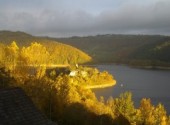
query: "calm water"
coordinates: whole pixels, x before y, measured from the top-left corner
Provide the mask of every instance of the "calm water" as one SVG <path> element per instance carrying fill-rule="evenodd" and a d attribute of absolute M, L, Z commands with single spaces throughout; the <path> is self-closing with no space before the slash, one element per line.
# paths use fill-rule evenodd
<path fill-rule="evenodd" d="M 131 91 L 133 95 L 133 99 L 135 103 L 135 106 L 138 107 L 140 102 L 141 98 L 151 98 L 152 104 L 156 105 L 160 102 L 164 105 L 168 112 L 169 115 L 170 113 L 170 71 L 168 70 L 151 70 L 141 69 L 131 68 L 126 66 L 116 65 L 96 65 L 97 68 L 101 71 L 105 70 L 112 74 L 117 81 L 117 82 L 116 86 L 108 88 L 102 89 L 97 89 L 93 91 L 96 93 L 97 97 L 102 96 L 104 96 L 106 99 L 111 96 L 113 97 L 117 97 L 121 94 L 120 93 L 127 91 Z M 122 87 L 121 88 L 121 83 L 124 86 Z"/>

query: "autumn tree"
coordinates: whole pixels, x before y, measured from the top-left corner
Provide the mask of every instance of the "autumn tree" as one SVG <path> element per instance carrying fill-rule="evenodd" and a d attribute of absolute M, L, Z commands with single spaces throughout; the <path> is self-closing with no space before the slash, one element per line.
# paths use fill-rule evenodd
<path fill-rule="evenodd" d="M 151 100 L 149 99 L 144 99 L 146 98 L 142 99 L 140 105 L 139 109 L 141 113 L 141 115 L 142 123 L 140 124 L 151 125 L 167 125 L 168 118 L 164 107 L 162 104 L 158 104 L 156 107 L 151 104 Z"/>
<path fill-rule="evenodd" d="M 16 65 L 17 67 L 19 52 L 19 48 L 14 40 L 10 45 L 5 48 L 5 57 L 6 55 L 5 62 L 4 61 L 6 70 L 10 70 L 11 72 L 14 71 L 15 71 Z"/>
<path fill-rule="evenodd" d="M 5 52 L 5 45 L 1 44 L 0 45 L 0 67 L 4 67 L 5 55 L 4 50 Z"/>
<path fill-rule="evenodd" d="M 45 75 L 46 65 L 48 65 L 50 61 L 49 56 L 50 55 L 45 46 L 44 46 L 39 43 L 34 42 L 36 43 L 31 43 L 31 45 L 27 47 L 23 47 L 21 51 L 21 61 L 24 66 L 25 67 L 29 67 L 33 69 L 31 70 L 35 70 L 33 74 L 36 74 L 36 78 L 41 78 Z"/>
<path fill-rule="evenodd" d="M 140 105 L 139 109 L 141 113 L 141 118 L 143 123 L 141 124 L 151 125 L 155 123 L 155 120 L 153 116 L 154 107 L 151 103 L 151 100 L 149 99 L 143 98 L 140 103 Z"/>
<path fill-rule="evenodd" d="M 45 77 L 46 71 L 46 67 L 44 66 L 39 66 L 41 67 L 37 67 L 36 74 L 36 78 L 39 79 L 43 77 L 44 75 Z"/>
<path fill-rule="evenodd" d="M 124 92 L 126 93 L 122 93 L 119 98 L 115 98 L 113 104 L 114 102 L 113 106 L 116 106 L 114 107 L 115 111 L 115 114 L 116 112 L 118 116 L 121 115 L 122 115 L 126 118 L 132 123 L 135 122 L 136 116 L 136 108 L 135 110 L 134 105 L 132 99 L 132 93 L 128 92 Z"/>
<path fill-rule="evenodd" d="M 46 47 L 40 44 L 41 43 L 36 43 L 36 42 L 34 43 L 30 43 L 32 44 L 28 47 L 23 47 L 21 51 L 21 53 L 22 61 L 27 65 L 36 67 L 35 66 L 47 65 L 48 64 L 50 60 L 49 57 L 49 53 L 46 48 Z"/>
<path fill-rule="evenodd" d="M 167 121 L 168 119 L 165 108 L 164 107 L 160 102 L 155 108 L 154 112 L 154 116 L 156 120 L 156 124 L 165 125 L 167 125 Z"/>

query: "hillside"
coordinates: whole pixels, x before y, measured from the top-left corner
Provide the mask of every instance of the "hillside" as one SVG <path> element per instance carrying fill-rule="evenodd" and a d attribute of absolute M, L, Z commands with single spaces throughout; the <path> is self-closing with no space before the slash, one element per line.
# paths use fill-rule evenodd
<path fill-rule="evenodd" d="M 76 47 L 82 50 L 92 56 L 94 63 L 122 63 L 129 64 L 135 66 L 170 66 L 170 37 L 166 36 L 154 35 L 99 35 L 97 36 L 80 37 L 62 38 L 58 38 L 54 39 L 57 40 L 63 43 L 71 45 Z"/>
<path fill-rule="evenodd" d="M 0 31 L 0 39 L 1 43 L 6 44 L 10 44 L 13 40 L 17 41 L 18 46 L 29 46 L 31 42 L 38 42 L 42 44 L 47 47 L 48 51 L 50 52 L 55 63 L 65 64 L 66 63 L 77 63 L 75 62 L 82 63 L 91 62 L 91 56 L 93 59 L 93 63 L 109 63 L 128 64 L 132 66 L 146 67 L 151 68 L 158 67 L 170 67 L 170 36 L 152 35 L 112 35 L 106 34 L 108 35 L 102 35 L 82 37 L 59 38 L 41 37 L 37 37 L 21 32 Z M 87 54 L 83 53 L 86 52 Z"/>
<path fill-rule="evenodd" d="M 20 48 L 24 46 L 25 47 L 27 47 L 31 45 L 31 43 L 36 42 L 41 44 L 46 47 L 48 52 L 50 53 L 50 57 L 49 60 L 51 58 L 52 63 L 57 64 L 68 64 L 83 63 L 91 61 L 91 57 L 86 54 L 80 50 L 76 48 L 66 44 L 60 43 L 54 40 L 48 40 L 43 38 L 37 37 L 21 32 L 16 32 L 4 31 L 0 31 L 0 43 L 1 50 L 4 48 L 4 45 L 9 45 L 12 41 L 16 41 L 17 44 Z M 0 51 L 1 52 L 3 51 Z"/>

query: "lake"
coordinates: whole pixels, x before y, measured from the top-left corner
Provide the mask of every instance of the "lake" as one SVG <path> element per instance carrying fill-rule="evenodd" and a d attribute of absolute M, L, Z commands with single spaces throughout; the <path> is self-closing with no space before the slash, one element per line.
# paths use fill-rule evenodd
<path fill-rule="evenodd" d="M 99 69 L 101 71 L 107 71 L 113 75 L 117 82 L 116 86 L 102 89 L 97 89 L 93 90 L 95 93 L 97 97 L 104 96 L 105 98 L 106 99 L 110 97 L 110 96 L 115 97 L 117 97 L 122 93 L 126 91 L 128 91 L 132 92 L 133 98 L 134 103 L 135 101 L 135 106 L 138 107 L 140 102 L 141 98 L 150 98 L 152 103 L 152 104 L 156 105 L 160 102 L 164 105 L 169 115 L 170 113 L 170 70 L 160 70 L 142 69 L 132 68 L 127 66 L 119 65 L 114 65 L 116 64 L 110 65 L 95 65 L 95 67 Z"/>

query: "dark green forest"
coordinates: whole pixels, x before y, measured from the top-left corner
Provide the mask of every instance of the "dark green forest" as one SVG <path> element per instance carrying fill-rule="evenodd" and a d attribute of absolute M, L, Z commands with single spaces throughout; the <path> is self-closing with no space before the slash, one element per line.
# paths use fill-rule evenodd
<path fill-rule="evenodd" d="M 170 67 L 170 37 L 168 36 L 154 35 L 111 35 L 107 34 L 109 35 L 100 35 L 94 36 L 80 37 L 60 38 L 54 38 L 52 39 L 57 40 L 63 43 L 68 44 L 76 47 L 82 50 L 90 55 L 93 59 L 93 63 L 110 63 L 127 64 L 133 66 L 145 67 L 150 66 L 151 68 L 162 67 Z"/>

